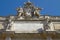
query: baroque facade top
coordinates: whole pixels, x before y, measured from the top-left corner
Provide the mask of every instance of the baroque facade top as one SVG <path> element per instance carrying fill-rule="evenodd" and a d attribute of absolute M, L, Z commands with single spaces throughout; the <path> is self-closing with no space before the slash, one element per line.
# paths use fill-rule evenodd
<path fill-rule="evenodd" d="M 0 29 L 5 31 L 5 30 L 12 29 L 10 28 L 14 22 L 16 22 L 16 21 L 41 21 L 41 23 L 43 23 L 44 26 L 44 30 L 47 30 L 47 28 L 49 28 L 52 25 L 54 24 L 56 26 L 57 24 L 58 28 L 56 27 L 57 29 L 60 29 L 59 25 L 60 23 L 59 22 L 60 21 L 60 16 L 49 16 L 49 15 L 41 15 L 40 12 L 42 10 L 42 8 L 35 7 L 31 2 L 26 2 L 26 3 L 24 3 L 24 6 L 20 8 L 17 8 L 17 15 L 16 16 L 12 16 L 11 15 L 6 17 L 0 17 L 0 25 L 1 26 Z M 52 26 L 50 31 L 53 31 L 53 27 Z M 57 23 L 56 25 L 54 23 Z M 45 28 L 45 25 L 47 28 Z M 2 25 L 4 26 L 2 27 Z M 48 26 L 48 27 L 47 27 Z M 14 29 L 14 28 L 13 29 Z"/>
<path fill-rule="evenodd" d="M 24 6 L 20 8 L 17 8 L 17 15 L 15 16 L 9 15 L 11 16 L 4 17 L 0 16 L 0 40 L 26 40 L 24 39 L 29 40 L 33 40 L 31 39 L 36 40 L 38 40 L 36 39 L 41 40 L 50 40 L 54 39 L 54 40 L 59 38 L 60 40 L 60 16 L 53 16 L 45 15 L 41 15 L 40 13 L 42 9 L 42 8 L 35 7 L 30 1 L 25 3 L 24 2 Z"/>

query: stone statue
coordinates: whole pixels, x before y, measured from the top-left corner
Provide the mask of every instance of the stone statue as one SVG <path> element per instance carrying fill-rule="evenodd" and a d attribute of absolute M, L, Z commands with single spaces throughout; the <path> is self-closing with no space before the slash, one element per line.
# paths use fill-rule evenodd
<path fill-rule="evenodd" d="M 38 17 L 40 16 L 39 11 L 42 9 L 38 8 L 35 8 L 34 14 L 37 18 Z"/>
<path fill-rule="evenodd" d="M 17 8 L 18 16 L 23 16 L 23 8 Z"/>
<path fill-rule="evenodd" d="M 11 18 L 9 18 L 7 24 L 7 28 L 6 29 L 7 31 L 11 30 L 11 28 L 14 22 L 13 22 Z"/>

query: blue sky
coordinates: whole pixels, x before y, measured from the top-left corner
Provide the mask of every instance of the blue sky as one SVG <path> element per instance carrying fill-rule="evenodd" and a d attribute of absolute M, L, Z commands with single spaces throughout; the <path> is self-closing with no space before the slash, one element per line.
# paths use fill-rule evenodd
<path fill-rule="evenodd" d="M 55 16 L 60 16 L 60 0 L 31 0 L 31 1 L 34 5 L 38 7 L 43 8 L 43 10 L 41 12 L 42 15 L 47 15 L 45 14 Z M 18 7 L 22 7 L 24 2 L 27 2 L 27 0 L 0 0 L 0 16 L 15 15 L 17 15 L 16 7 L 17 8 Z"/>

